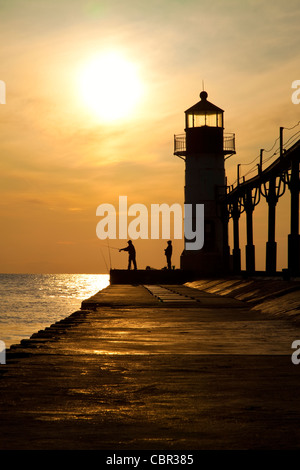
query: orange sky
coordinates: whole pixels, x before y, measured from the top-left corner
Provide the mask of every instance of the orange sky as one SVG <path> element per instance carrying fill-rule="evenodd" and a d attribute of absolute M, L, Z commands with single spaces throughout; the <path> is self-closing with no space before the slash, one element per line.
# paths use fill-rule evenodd
<path fill-rule="evenodd" d="M 225 110 L 225 132 L 236 132 L 237 154 L 226 162 L 227 181 L 232 184 L 236 178 L 236 164 L 241 163 L 241 175 L 245 174 L 254 165 L 248 165 L 259 153 L 260 148 L 270 149 L 279 134 L 279 126 L 292 127 L 300 120 L 300 106 L 291 102 L 291 83 L 299 78 L 299 31 L 300 9 L 298 0 L 282 1 L 213 1 L 191 0 L 147 1 L 43 0 L 12 0 L 8 2 L 0 1 L 1 27 L 0 77 L 6 84 L 6 104 L 0 106 L 1 134 L 1 201 L 1 272 L 92 273 L 105 273 L 109 265 L 108 250 L 96 237 L 96 208 L 103 203 L 117 204 L 119 195 L 127 195 L 129 204 L 142 203 L 149 207 L 153 203 L 183 203 L 184 177 L 184 162 L 173 155 L 173 135 L 184 131 L 184 111 L 198 101 L 203 81 L 210 101 Z M 108 51 L 115 51 L 135 66 L 142 88 L 136 107 L 124 118 L 113 123 L 97 116 L 84 99 L 80 87 L 80 76 L 91 59 Z M 144 268 L 147 264 L 160 269 L 165 263 L 163 251 L 167 241 L 136 241 L 138 266 Z M 286 266 L 286 236 L 289 230 L 289 201 L 287 197 L 279 201 L 277 215 L 278 268 Z M 263 269 L 267 234 L 266 206 L 264 202 L 255 212 L 254 235 L 257 246 L 257 269 Z M 111 250 L 112 267 L 126 268 L 126 254 Z M 183 245 L 181 241 L 175 241 L 174 264 L 179 268 L 179 258 Z M 109 242 L 115 247 L 124 246 L 124 241 Z M 244 239 L 243 217 L 241 223 L 241 243 Z M 299 128 L 285 132 L 286 139 Z M 123 74 L 120 70 L 119 82 L 121 87 Z"/>

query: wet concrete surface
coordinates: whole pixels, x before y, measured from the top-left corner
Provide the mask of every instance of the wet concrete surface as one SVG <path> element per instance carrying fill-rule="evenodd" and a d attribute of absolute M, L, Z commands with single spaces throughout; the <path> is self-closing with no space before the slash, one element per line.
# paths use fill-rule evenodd
<path fill-rule="evenodd" d="M 284 449 L 300 449 L 300 408 L 298 394 L 300 367 L 292 363 L 292 342 L 300 337 L 299 326 L 290 321 L 251 309 L 246 302 L 182 286 L 147 286 L 113 285 L 82 303 L 82 310 L 38 333 L 7 351 L 7 365 L 0 365 L 1 418 L 0 423 L 0 449 L 57 450 L 145 450 Z"/>

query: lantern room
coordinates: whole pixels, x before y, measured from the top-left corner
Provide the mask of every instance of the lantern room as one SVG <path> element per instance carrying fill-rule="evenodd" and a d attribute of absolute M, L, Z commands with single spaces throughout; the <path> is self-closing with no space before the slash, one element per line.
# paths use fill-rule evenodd
<path fill-rule="evenodd" d="M 208 95 L 206 91 L 200 92 L 200 101 L 185 111 L 185 134 L 178 135 L 174 136 L 174 154 L 181 157 L 187 157 L 190 155 L 210 154 L 231 155 L 235 153 L 235 138 L 234 134 L 224 134 L 224 112 L 223 110 L 207 100 Z"/>
<path fill-rule="evenodd" d="M 200 94 L 201 101 L 196 104 L 190 108 L 185 112 L 186 118 L 186 129 L 200 127 L 205 126 L 223 128 L 223 115 L 224 111 L 208 101 L 207 100 L 208 94 L 203 90 Z"/>

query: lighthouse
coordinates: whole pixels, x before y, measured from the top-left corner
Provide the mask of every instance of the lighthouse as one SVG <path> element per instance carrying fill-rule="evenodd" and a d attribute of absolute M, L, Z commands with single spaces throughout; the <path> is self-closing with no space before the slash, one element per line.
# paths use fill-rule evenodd
<path fill-rule="evenodd" d="M 189 271 L 195 271 L 201 275 L 212 275 L 222 273 L 228 269 L 228 226 L 224 212 L 224 208 L 220 202 L 226 191 L 225 160 L 229 156 L 235 153 L 235 134 L 224 134 L 224 111 L 209 101 L 207 91 L 201 91 L 200 96 L 200 101 L 185 111 L 185 133 L 174 137 L 174 154 L 185 161 L 185 173 L 184 202 L 192 206 L 193 210 L 193 227 L 196 227 L 196 204 L 204 204 L 204 244 L 200 250 L 191 250 L 187 248 L 191 245 L 185 239 L 184 248 L 180 261 L 181 269 Z"/>

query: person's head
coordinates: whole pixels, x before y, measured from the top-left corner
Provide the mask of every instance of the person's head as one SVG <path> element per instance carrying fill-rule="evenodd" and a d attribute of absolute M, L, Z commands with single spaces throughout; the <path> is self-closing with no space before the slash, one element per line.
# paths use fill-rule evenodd
<path fill-rule="evenodd" d="M 130 240 L 127 242 L 130 246 L 132 243 L 132 241 Z"/>
<path fill-rule="evenodd" d="M 169 244 L 167 245 L 171 245 L 172 241 L 170 240 L 167 242 Z"/>

